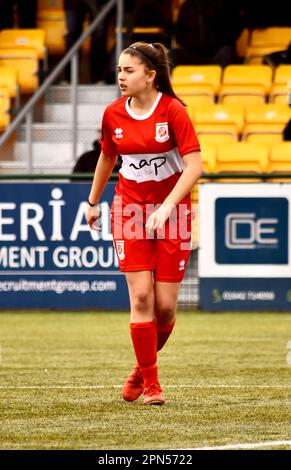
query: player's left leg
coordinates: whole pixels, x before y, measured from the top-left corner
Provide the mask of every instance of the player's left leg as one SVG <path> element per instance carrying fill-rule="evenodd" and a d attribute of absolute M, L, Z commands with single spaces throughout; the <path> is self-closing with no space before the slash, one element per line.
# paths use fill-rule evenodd
<path fill-rule="evenodd" d="M 178 297 L 180 282 L 166 282 L 156 281 L 154 285 L 155 293 L 155 312 L 157 328 L 157 350 L 160 351 L 168 339 L 175 325 L 176 317 L 176 309 Z"/>
<path fill-rule="evenodd" d="M 184 277 L 187 264 L 190 253 L 191 239 L 191 215 L 187 213 L 186 217 L 176 220 L 169 221 L 166 223 L 164 235 L 155 241 L 156 257 L 156 263 L 154 289 L 155 293 L 155 312 L 157 328 L 157 351 L 161 350 L 172 332 L 175 324 L 176 316 L 176 309 L 178 298 L 180 284 Z M 172 229 L 178 223 L 176 230 L 172 231 Z"/>

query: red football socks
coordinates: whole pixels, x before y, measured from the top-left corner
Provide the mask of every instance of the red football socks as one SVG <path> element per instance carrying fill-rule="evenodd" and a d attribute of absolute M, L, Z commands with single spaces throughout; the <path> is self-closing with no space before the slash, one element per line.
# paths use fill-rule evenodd
<path fill-rule="evenodd" d="M 160 351 L 163 347 L 170 335 L 175 325 L 176 319 L 174 319 L 174 321 L 170 324 L 164 326 L 160 326 L 157 322 L 157 351 Z"/>
<path fill-rule="evenodd" d="M 138 323 L 130 323 L 131 336 L 137 361 L 141 369 L 142 374 L 144 378 L 144 383 L 145 387 L 159 383 L 157 367 L 157 329 L 155 320 L 150 322 Z"/>

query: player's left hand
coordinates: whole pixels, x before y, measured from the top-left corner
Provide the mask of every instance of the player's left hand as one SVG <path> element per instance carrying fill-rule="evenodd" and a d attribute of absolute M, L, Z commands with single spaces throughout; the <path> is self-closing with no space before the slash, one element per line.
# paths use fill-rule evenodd
<path fill-rule="evenodd" d="M 176 206 L 172 203 L 165 203 L 161 205 L 159 209 L 158 209 L 150 215 L 146 223 L 145 227 L 147 232 L 151 233 L 155 230 L 162 229 L 165 223 L 170 216 L 172 212 Z"/>

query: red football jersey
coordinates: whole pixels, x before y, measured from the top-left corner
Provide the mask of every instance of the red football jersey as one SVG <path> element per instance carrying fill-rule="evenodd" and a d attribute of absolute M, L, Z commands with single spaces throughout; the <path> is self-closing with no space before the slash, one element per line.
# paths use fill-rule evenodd
<path fill-rule="evenodd" d="M 119 172 L 119 181 L 116 187 L 116 194 L 122 196 L 123 205 L 130 203 L 147 204 L 158 204 L 163 202 L 175 185 L 183 170 L 183 156 L 191 152 L 200 151 L 199 143 L 191 121 L 184 106 L 176 99 L 160 92 L 149 112 L 141 116 L 134 114 L 130 107 L 130 98 L 124 97 L 120 98 L 108 106 L 104 113 L 102 125 L 102 150 L 106 156 L 115 156 L 119 154 L 122 158 L 122 166 Z M 190 202 L 189 195 L 181 202 Z"/>

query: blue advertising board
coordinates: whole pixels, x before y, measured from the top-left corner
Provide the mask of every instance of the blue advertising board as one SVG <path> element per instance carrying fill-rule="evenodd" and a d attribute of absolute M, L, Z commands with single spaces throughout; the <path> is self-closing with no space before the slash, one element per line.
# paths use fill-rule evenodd
<path fill-rule="evenodd" d="M 236 197 L 221 197 L 215 200 L 215 258 L 217 263 L 222 264 L 288 264 L 288 201 L 286 198 Z"/>
<path fill-rule="evenodd" d="M 200 305 L 203 309 L 218 311 L 231 310 L 291 310 L 291 261 L 289 236 L 290 232 L 291 184 L 252 184 L 204 184 L 199 193 L 200 212 L 199 255 Z"/>
<path fill-rule="evenodd" d="M 59 184 L 51 183 L 30 183 L 5 183 L 0 185 L 0 308 L 110 309 L 125 309 L 129 307 L 128 291 L 124 275 L 119 271 L 117 257 L 113 245 L 110 224 L 110 207 L 114 193 L 114 183 L 108 183 L 100 200 L 102 233 L 90 229 L 85 218 L 88 196 L 91 184 L 73 182 Z"/>

